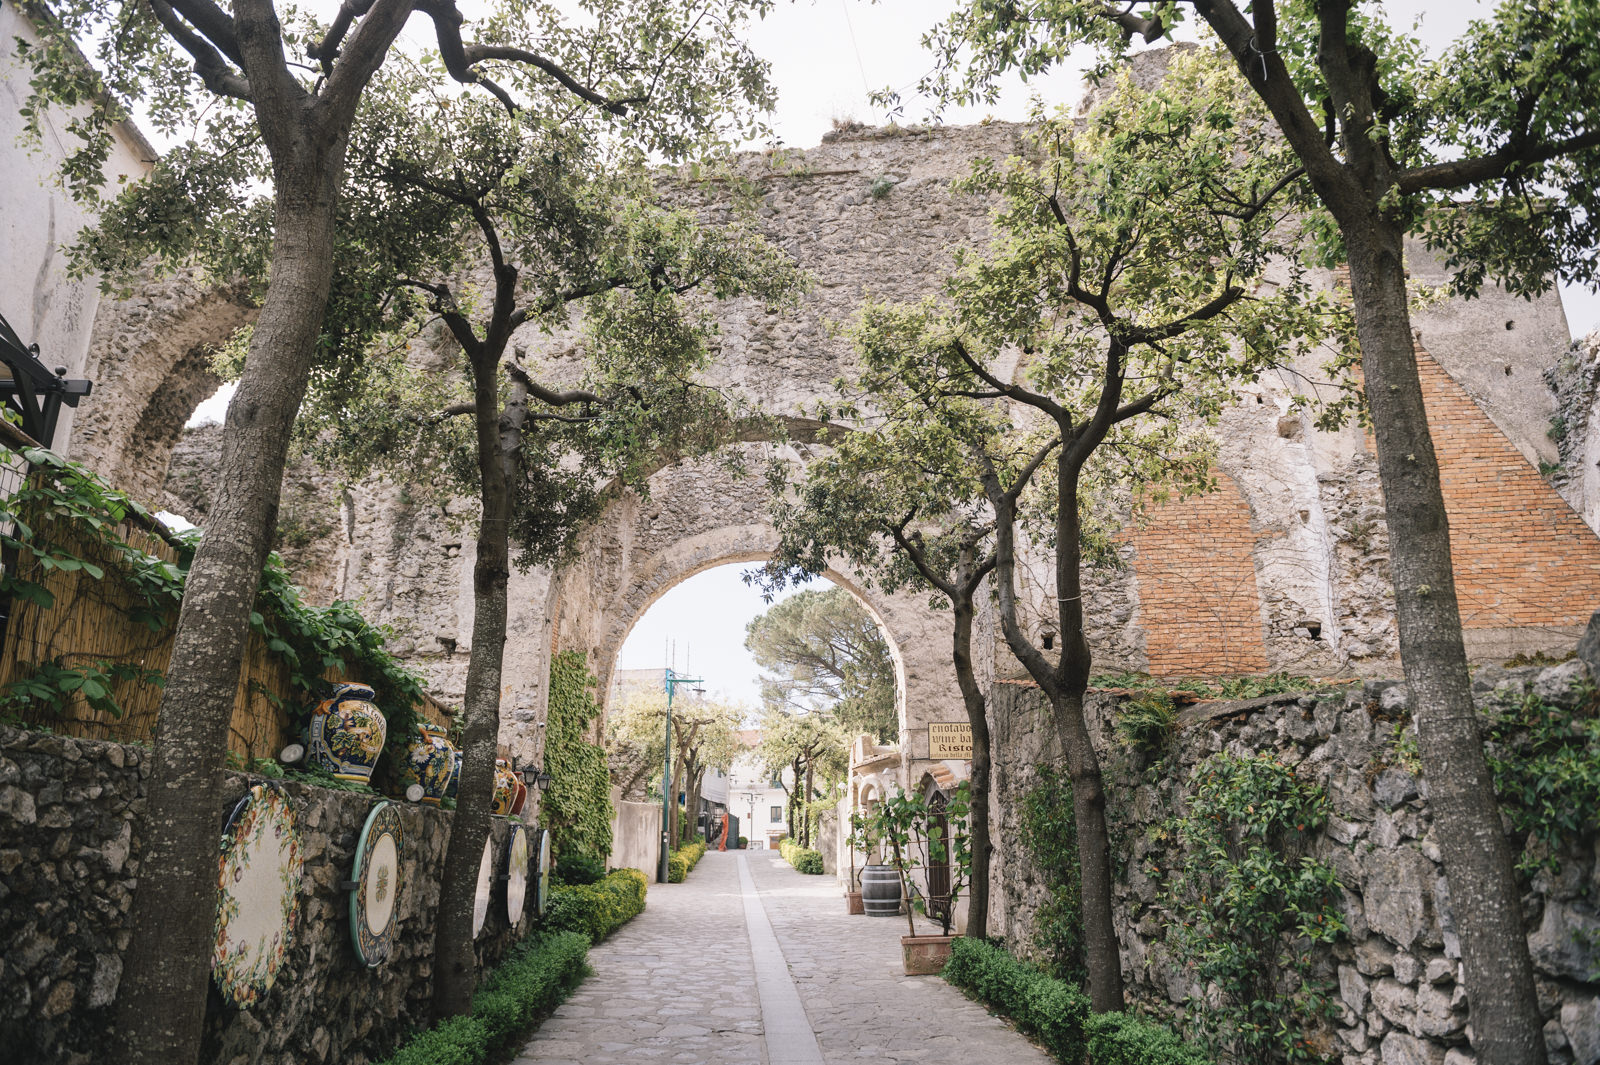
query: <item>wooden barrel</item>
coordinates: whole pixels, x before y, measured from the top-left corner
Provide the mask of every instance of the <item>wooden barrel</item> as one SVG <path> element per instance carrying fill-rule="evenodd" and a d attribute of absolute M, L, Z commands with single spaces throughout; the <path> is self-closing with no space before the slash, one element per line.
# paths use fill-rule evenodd
<path fill-rule="evenodd" d="M 861 893 L 865 912 L 868 916 L 891 917 L 898 916 L 900 912 L 902 889 L 898 872 L 894 867 L 885 865 L 867 865 L 861 874 Z"/>

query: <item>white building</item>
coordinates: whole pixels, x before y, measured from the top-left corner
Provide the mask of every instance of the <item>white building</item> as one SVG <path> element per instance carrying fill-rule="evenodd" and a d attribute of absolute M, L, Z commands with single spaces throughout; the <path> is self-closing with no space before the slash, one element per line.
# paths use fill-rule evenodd
<path fill-rule="evenodd" d="M 751 849 L 774 848 L 789 833 L 785 815 L 789 799 L 788 786 L 793 785 L 791 769 L 778 776 L 765 771 L 758 752 L 761 736 L 760 730 L 741 730 L 737 735 L 744 750 L 736 757 L 726 780 L 729 809 L 740 821 L 740 834 L 748 838 Z"/>

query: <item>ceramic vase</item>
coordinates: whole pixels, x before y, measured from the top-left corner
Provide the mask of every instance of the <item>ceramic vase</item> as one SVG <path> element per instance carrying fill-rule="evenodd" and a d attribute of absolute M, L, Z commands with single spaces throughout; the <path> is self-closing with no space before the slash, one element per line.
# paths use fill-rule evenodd
<path fill-rule="evenodd" d="M 497 759 L 495 765 L 495 789 L 493 795 L 491 812 L 496 815 L 511 816 L 520 814 L 527 798 L 527 788 L 505 759 Z"/>
<path fill-rule="evenodd" d="M 459 753 L 446 736 L 445 730 L 440 726 L 420 721 L 417 725 L 417 737 L 412 744 L 408 758 L 400 773 L 402 786 L 420 785 L 423 793 L 420 802 L 438 807 L 442 799 L 453 794 L 459 767 Z"/>
<path fill-rule="evenodd" d="M 456 749 L 453 756 L 454 771 L 451 775 L 446 789 L 445 798 L 451 801 L 456 801 L 463 762 L 463 756 L 460 750 Z"/>
<path fill-rule="evenodd" d="M 367 783 L 382 751 L 386 734 L 386 719 L 373 702 L 374 692 L 369 685 L 342 683 L 335 686 L 331 695 L 318 704 L 311 721 L 307 749 L 307 764 L 330 771 L 337 779 Z"/>

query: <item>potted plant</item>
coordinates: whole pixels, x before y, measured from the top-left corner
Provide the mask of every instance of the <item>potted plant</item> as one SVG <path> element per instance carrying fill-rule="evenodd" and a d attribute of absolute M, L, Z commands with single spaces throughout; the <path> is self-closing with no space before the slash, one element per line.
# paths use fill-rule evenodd
<path fill-rule="evenodd" d="M 860 915 L 865 913 L 861 886 L 856 867 L 856 854 L 858 850 L 869 856 L 876 843 L 872 819 L 859 810 L 852 812 L 849 818 L 849 832 L 845 840 L 850 860 L 850 872 L 846 887 L 847 912 L 852 915 Z"/>
<path fill-rule="evenodd" d="M 874 822 L 880 841 L 887 844 L 899 874 L 904 898 L 918 901 L 906 907 L 909 934 L 902 937 L 904 970 L 907 975 L 934 975 L 941 971 L 948 960 L 955 935 L 951 931 L 956 904 L 970 874 L 971 857 L 966 825 L 970 804 L 970 789 L 965 781 L 949 795 L 942 809 L 935 808 L 919 795 L 903 792 L 881 802 Z M 948 892 L 934 898 L 919 892 L 914 881 L 915 869 L 936 864 L 948 866 Z M 920 906 L 928 916 L 941 922 L 939 935 L 918 935 L 915 923 L 915 912 Z"/>

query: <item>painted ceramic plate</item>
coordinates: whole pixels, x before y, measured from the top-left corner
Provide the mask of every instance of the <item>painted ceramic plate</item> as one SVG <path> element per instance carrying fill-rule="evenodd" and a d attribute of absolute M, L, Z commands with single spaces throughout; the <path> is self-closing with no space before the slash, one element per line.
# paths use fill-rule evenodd
<path fill-rule="evenodd" d="M 529 877 L 529 840 L 527 830 L 521 824 L 512 824 L 507 849 L 507 886 L 506 895 L 507 919 L 514 929 L 522 920 L 526 902 Z"/>
<path fill-rule="evenodd" d="M 355 885 L 350 900 L 352 940 L 359 962 L 374 968 L 387 960 L 393 949 L 397 933 L 396 911 L 401 885 L 401 864 L 404 836 L 398 808 L 385 800 L 375 805 L 364 826 L 357 846 L 355 866 L 351 878 Z"/>
<path fill-rule="evenodd" d="M 551 869 L 549 832 L 539 828 L 537 835 L 534 890 L 536 915 L 541 917 L 545 915 L 550 895 L 550 881 Z"/>
<path fill-rule="evenodd" d="M 473 917 L 473 933 L 474 939 L 480 934 L 485 924 L 489 908 L 493 882 L 493 841 L 492 835 L 485 840 L 477 884 Z"/>
<path fill-rule="evenodd" d="M 257 784 L 235 807 L 223 832 L 218 872 L 219 898 L 212 965 L 213 975 L 226 1001 L 242 1009 L 253 1005 L 271 989 L 284 962 L 295 927 L 303 868 L 302 844 L 292 803 L 279 788 Z"/>

